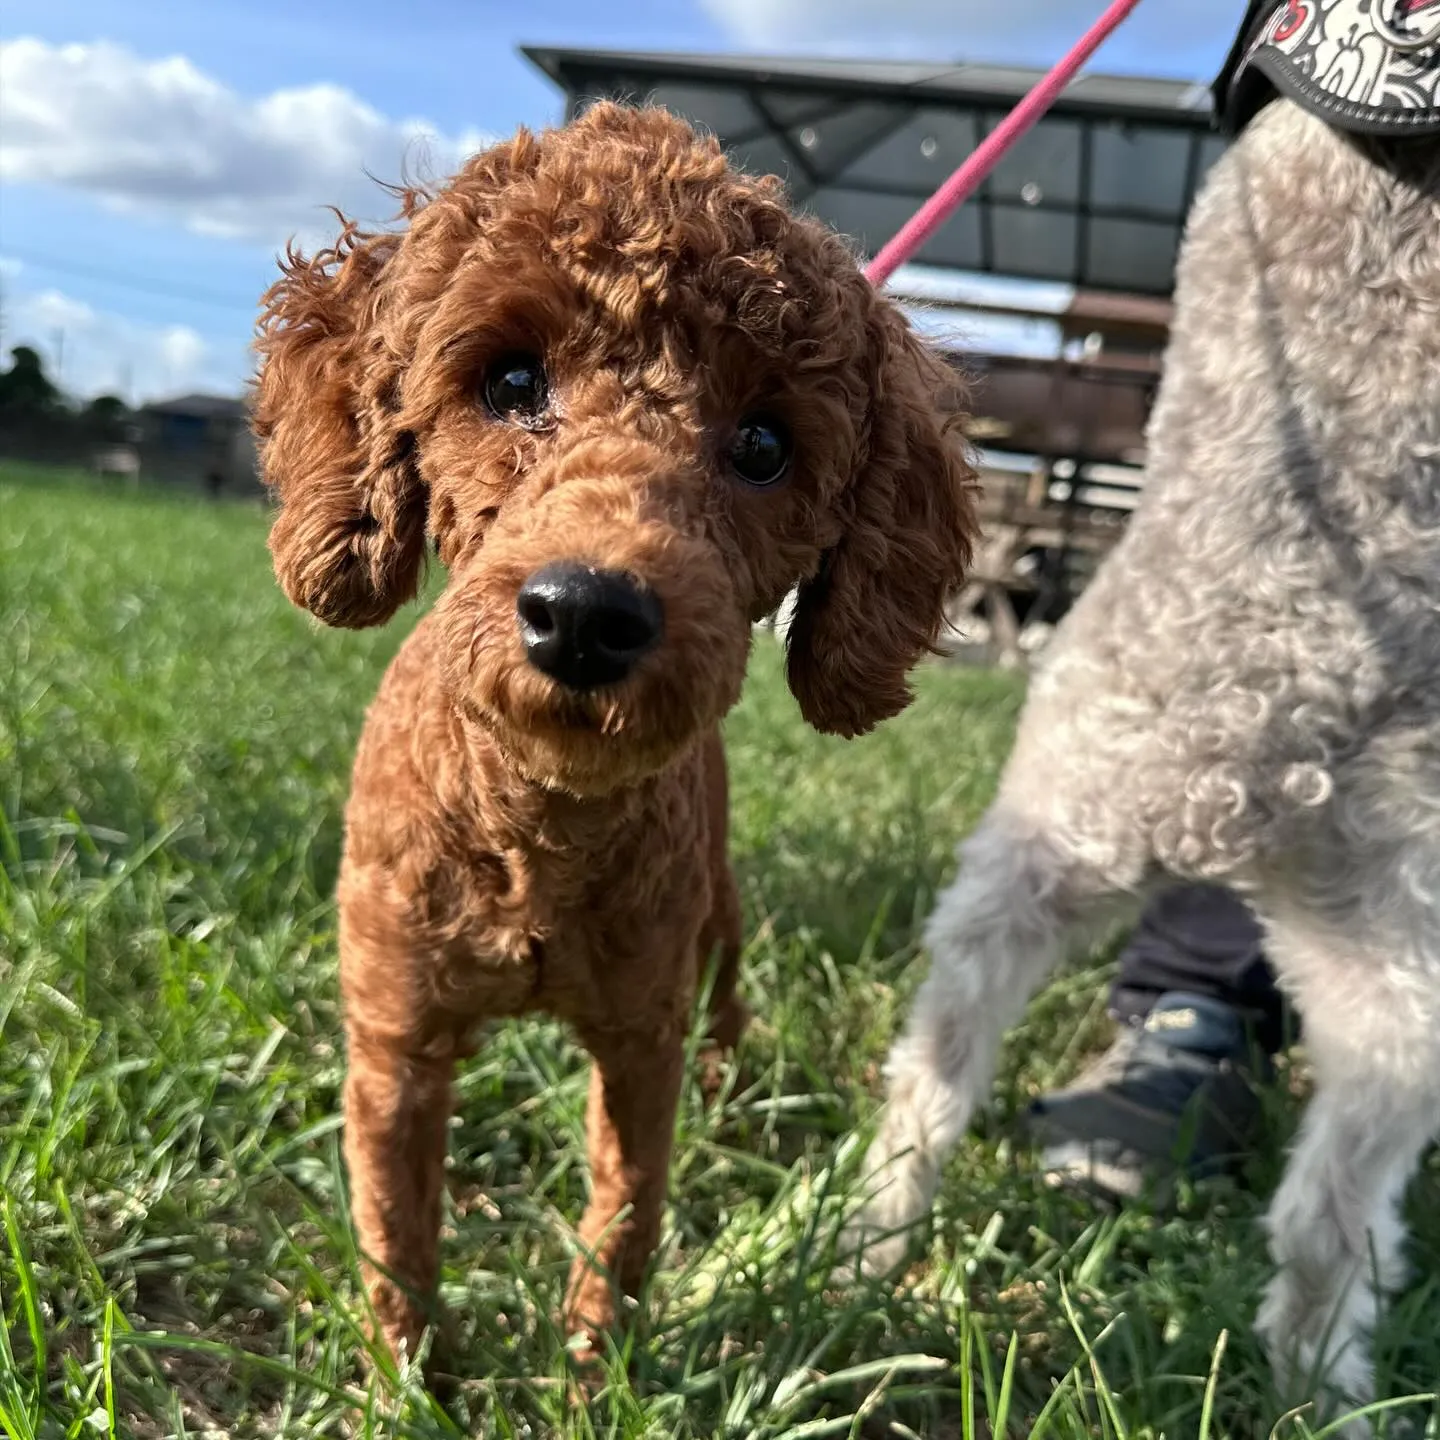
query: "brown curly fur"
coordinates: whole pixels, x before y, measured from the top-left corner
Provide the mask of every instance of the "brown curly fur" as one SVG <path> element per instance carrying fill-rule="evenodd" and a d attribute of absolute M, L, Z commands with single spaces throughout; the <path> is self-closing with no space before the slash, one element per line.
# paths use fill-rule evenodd
<path fill-rule="evenodd" d="M 407 193 L 403 232 L 366 235 L 347 222 L 334 246 L 308 260 L 291 251 L 265 303 L 255 413 L 267 480 L 282 501 L 270 540 L 279 579 L 290 598 L 333 626 L 378 625 L 417 592 L 429 535 L 449 573 L 448 588 L 394 660 L 369 715 L 356 760 L 339 891 L 341 966 L 348 1044 L 346 1151 L 355 1220 L 383 1337 L 414 1349 L 434 1283 L 451 1070 L 484 1020 L 542 1010 L 567 1020 L 594 1057 L 588 1121 L 592 1187 L 567 1303 L 567 1323 L 594 1336 L 615 1314 L 611 1280 L 633 1295 L 658 1236 L 690 1007 L 702 965 L 720 951 L 710 1031 L 733 1046 L 746 1020 L 735 990 L 742 920 L 726 852 L 725 775 L 718 723 L 740 694 L 753 623 L 800 584 L 788 655 L 788 679 L 808 721 L 823 730 L 858 736 L 907 704 L 906 673 L 932 641 L 968 559 L 974 520 L 954 379 L 869 286 L 839 238 L 787 210 L 778 183 L 732 172 L 715 144 L 664 112 L 603 104 L 564 129 L 518 136 L 474 158 L 438 193 Z M 526 663 L 515 618 L 517 587 L 538 567 L 561 558 L 632 573 L 664 602 L 665 640 L 620 686 L 570 693 Z M 486 363 L 518 347 L 544 355 L 554 406 L 547 424 L 530 429 L 496 420 L 477 397 Z M 782 485 L 749 489 L 723 466 L 724 444 L 741 413 L 761 403 L 792 427 L 797 457 Z"/>

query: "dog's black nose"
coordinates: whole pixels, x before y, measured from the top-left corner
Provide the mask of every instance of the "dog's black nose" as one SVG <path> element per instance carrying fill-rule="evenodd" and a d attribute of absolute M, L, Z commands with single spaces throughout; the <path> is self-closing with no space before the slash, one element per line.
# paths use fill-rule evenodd
<path fill-rule="evenodd" d="M 588 690 L 621 682 L 661 637 L 664 613 L 657 597 L 623 573 L 599 570 L 569 561 L 547 565 L 526 578 L 517 597 L 517 620 L 528 661 L 538 669 L 573 690 Z"/>

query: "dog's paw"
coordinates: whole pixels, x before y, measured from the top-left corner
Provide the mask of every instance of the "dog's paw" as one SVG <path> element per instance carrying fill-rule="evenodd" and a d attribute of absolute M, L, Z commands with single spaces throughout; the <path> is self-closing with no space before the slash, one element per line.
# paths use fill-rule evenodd
<path fill-rule="evenodd" d="M 378 1277 L 367 1287 L 373 1317 L 364 1327 L 366 1344 L 360 1355 L 361 1369 L 387 1383 L 394 1370 L 402 1371 L 418 1362 L 424 1383 L 442 1404 L 447 1403 L 455 1391 L 458 1372 L 455 1359 L 461 1349 L 453 1315 L 434 1297 L 423 1307 L 406 1289 L 387 1277 Z"/>
<path fill-rule="evenodd" d="M 609 1275 L 586 1255 L 579 1254 L 572 1263 L 561 1320 L 564 1332 L 569 1338 L 567 1349 L 580 1362 L 587 1364 L 604 1352 L 607 1337 L 616 1322 L 616 1296 L 614 1283 Z"/>
<path fill-rule="evenodd" d="M 1297 1284 L 1284 1269 L 1272 1279 L 1256 1317 L 1255 1330 L 1266 1349 L 1278 1392 L 1291 1403 L 1312 1402 L 1314 1423 L 1332 1424 L 1374 1398 L 1373 1370 L 1363 1331 L 1356 1318 L 1357 1305 L 1352 1301 L 1337 1307 L 1317 1304 L 1314 1296 Z M 1368 1420 L 1350 1419 L 1332 1432 L 1349 1440 L 1364 1440 L 1373 1433 Z"/>
<path fill-rule="evenodd" d="M 707 1111 L 712 1109 L 728 1091 L 732 1094 L 739 1086 L 739 1077 L 735 1070 L 735 1062 L 731 1051 L 712 1043 L 707 1043 L 698 1050 L 695 1061 L 695 1073 L 702 1103 Z"/>
<path fill-rule="evenodd" d="M 932 1188 L 930 1169 L 914 1152 L 891 1153 L 882 1136 L 867 1155 L 863 1182 L 867 1195 L 864 1205 L 843 1227 L 837 1243 L 835 1278 L 853 1278 L 856 1272 L 874 1281 L 894 1278 L 911 1258 L 920 1240 L 921 1222 L 928 1218 Z"/>
<path fill-rule="evenodd" d="M 852 1279 L 858 1274 L 872 1280 L 885 1280 L 898 1275 L 910 1257 L 913 1249 L 911 1235 L 907 1233 L 890 1233 L 863 1213 L 847 1225 L 839 1236 L 832 1279 L 839 1283 Z"/>

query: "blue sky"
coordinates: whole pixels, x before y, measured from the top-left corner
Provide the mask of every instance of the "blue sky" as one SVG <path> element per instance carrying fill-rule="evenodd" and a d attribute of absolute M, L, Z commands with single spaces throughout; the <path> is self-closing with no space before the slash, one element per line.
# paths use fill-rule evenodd
<path fill-rule="evenodd" d="M 379 218 L 385 205 L 363 172 L 390 175 L 420 152 L 440 171 L 489 136 L 560 119 L 559 91 L 517 52 L 526 43 L 642 49 L 944 58 L 1049 65 L 1101 9 L 1101 0 L 534 0 L 530 4 L 469 0 L 182 0 L 8 0 L 0 20 L 0 343 L 35 342 L 79 394 L 122 389 L 132 400 L 189 389 L 234 392 L 244 380 L 256 299 L 274 274 L 274 255 L 290 233 L 318 233 L 321 206 L 333 201 Z M 1099 54 L 1093 68 L 1206 81 L 1221 61 L 1244 0 L 1143 0 L 1135 16 Z M 416 128 L 434 134 L 423 153 L 413 148 Z"/>

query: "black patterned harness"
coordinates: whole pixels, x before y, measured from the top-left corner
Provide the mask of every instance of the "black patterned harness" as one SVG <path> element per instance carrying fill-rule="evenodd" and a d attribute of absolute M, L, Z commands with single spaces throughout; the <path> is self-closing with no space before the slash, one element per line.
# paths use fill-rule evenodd
<path fill-rule="evenodd" d="M 1236 135 L 1262 106 L 1278 97 L 1291 99 L 1337 128 L 1359 134 L 1396 137 L 1440 137 L 1440 0 L 1253 0 L 1214 89 L 1215 114 L 1222 129 Z"/>

